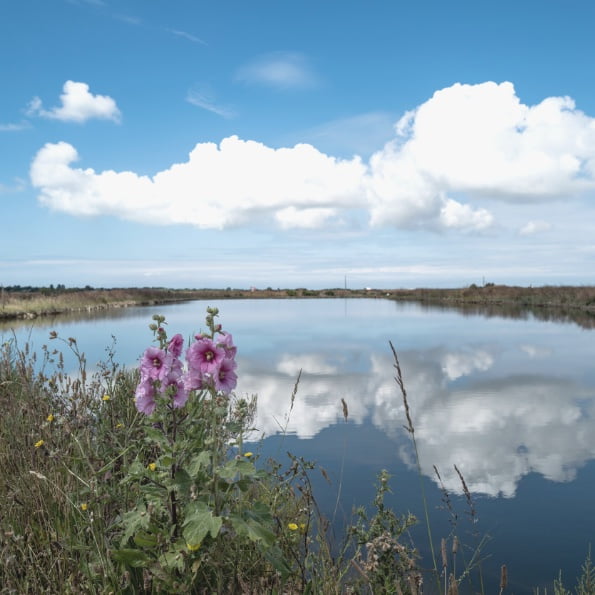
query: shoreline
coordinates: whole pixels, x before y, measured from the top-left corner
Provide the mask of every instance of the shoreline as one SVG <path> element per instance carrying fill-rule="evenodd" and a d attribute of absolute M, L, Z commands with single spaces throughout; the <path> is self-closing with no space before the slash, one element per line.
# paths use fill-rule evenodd
<path fill-rule="evenodd" d="M 16 291 L 3 289 L 0 295 L 0 321 L 19 320 L 70 313 L 162 304 L 199 300 L 255 299 L 350 298 L 377 298 L 470 310 L 477 309 L 504 309 L 573 312 L 595 317 L 595 286 L 558 286 L 524 287 L 488 284 L 487 285 L 445 289 L 429 288 L 403 289 L 343 289 L 337 288 L 314 290 L 304 288 L 292 289 L 184 289 L 151 288 L 103 289 L 61 289 L 33 288 L 26 291 Z"/>

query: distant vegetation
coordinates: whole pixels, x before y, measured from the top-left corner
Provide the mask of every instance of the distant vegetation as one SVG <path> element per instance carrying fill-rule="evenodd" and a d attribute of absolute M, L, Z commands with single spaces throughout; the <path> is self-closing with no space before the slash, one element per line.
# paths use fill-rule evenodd
<path fill-rule="evenodd" d="M 554 286 L 526 287 L 499 285 L 488 283 L 482 286 L 472 284 L 468 287 L 449 289 L 437 289 L 421 288 L 409 290 L 387 290 L 388 295 L 393 299 L 462 304 L 497 305 L 510 305 L 530 307 L 557 307 L 591 309 L 595 312 L 595 286 Z"/>
<path fill-rule="evenodd" d="M 416 302 L 435 306 L 454 307 L 466 313 L 480 312 L 489 314 L 491 308 L 495 314 L 516 317 L 531 312 L 540 319 L 570 320 L 589 328 L 595 327 L 595 286 L 556 286 L 524 287 L 487 284 L 480 286 L 474 284 L 463 288 L 436 289 L 430 288 L 402 289 L 376 289 L 366 288 L 356 289 L 334 288 L 315 290 L 304 288 L 291 289 L 255 288 L 196 289 L 140 288 L 68 288 L 61 284 L 39 287 L 14 285 L 0 288 L 0 319 L 28 318 L 70 312 L 131 306 L 150 305 L 192 300 L 312 298 L 377 298 Z"/>

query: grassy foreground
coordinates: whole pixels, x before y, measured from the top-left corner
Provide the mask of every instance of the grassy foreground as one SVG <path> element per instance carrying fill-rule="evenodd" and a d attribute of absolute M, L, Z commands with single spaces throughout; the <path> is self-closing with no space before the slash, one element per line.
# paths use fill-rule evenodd
<path fill-rule="evenodd" d="M 0 593 L 230 593 L 328 594 L 351 593 L 503 593 L 508 591 L 505 567 L 499 584 L 483 585 L 480 549 L 465 550 L 455 528 L 448 536 L 433 536 L 427 525 L 433 560 L 431 567 L 422 567 L 407 530 L 417 520 L 407 513 L 399 514 L 384 505 L 384 496 L 389 490 L 389 473 L 379 471 L 374 501 L 355 510 L 342 542 L 334 543 L 329 522 L 319 511 L 311 483 L 312 473 L 324 472 L 297 455 L 289 454 L 286 462 L 259 460 L 259 454 L 245 451 L 245 434 L 250 431 L 256 402 L 211 390 L 193 393 L 183 409 L 173 409 L 164 397 L 151 417 L 139 413 L 132 402 L 140 373 L 120 368 L 111 353 L 95 374 L 89 374 L 75 338 L 62 338 L 52 332 L 48 347 L 39 357 L 9 340 L 0 347 L 0 502 Z M 408 413 L 407 396 L 395 352 L 396 390 L 401 390 L 407 415 L 404 421 L 415 446 L 415 431 Z M 589 563 L 575 593 L 595 593 L 595 573 Z M 65 373 L 61 350 L 72 350 L 79 364 L 78 374 Z M 552 583 L 552 592 L 559 595 L 569 593 L 558 580 Z M 299 377 L 293 395 L 287 397 L 289 412 L 298 392 Z M 342 402 L 344 415 L 348 418 L 348 403 Z"/>

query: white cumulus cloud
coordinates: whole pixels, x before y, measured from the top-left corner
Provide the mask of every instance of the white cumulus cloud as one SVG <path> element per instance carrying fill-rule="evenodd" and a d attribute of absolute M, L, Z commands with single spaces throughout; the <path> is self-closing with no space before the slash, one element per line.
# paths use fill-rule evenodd
<path fill-rule="evenodd" d="M 121 118 L 121 113 L 112 97 L 101 95 L 93 95 L 89 90 L 89 85 L 82 82 L 69 81 L 65 82 L 62 95 L 60 96 L 61 106 L 52 108 L 48 110 L 44 109 L 40 97 L 35 97 L 28 106 L 28 114 L 47 118 L 81 123 L 93 118 L 111 120 L 118 123 Z"/>
<path fill-rule="evenodd" d="M 552 227 L 550 223 L 540 220 L 533 220 L 528 222 L 520 229 L 519 233 L 522 235 L 531 235 L 544 232 L 549 231 Z"/>
<path fill-rule="evenodd" d="M 511 83 L 488 82 L 475 85 L 457 84 L 436 92 L 429 100 L 404 115 L 395 125 L 395 137 L 365 161 L 358 156 L 345 160 L 327 154 L 304 142 L 288 148 L 271 148 L 262 143 L 231 136 L 218 143 L 197 143 L 185 162 L 174 164 L 152 176 L 140 176 L 134 172 L 98 171 L 73 167 L 78 157 L 76 149 L 66 143 L 48 144 L 36 154 L 31 166 L 31 181 L 40 191 L 39 198 L 46 206 L 77 215 L 109 214 L 146 223 L 192 224 L 202 228 L 224 228 L 258 221 L 273 222 L 283 228 L 322 228 L 353 220 L 353 212 L 368 214 L 371 226 L 392 226 L 400 228 L 482 232 L 496 223 L 486 201 L 502 201 L 514 209 L 515 204 L 536 203 L 576 197 L 595 190 L 595 119 L 578 110 L 569 97 L 548 97 L 534 107 L 522 104 Z M 54 117 L 78 114 L 80 118 L 102 115 L 116 117 L 115 104 L 97 103 L 85 84 L 67 82 L 62 107 L 50 112 Z M 226 117 L 232 114 L 202 94 L 190 94 L 187 100 Z M 525 235 L 547 230 L 546 222 L 532 221 L 519 231 Z M 299 80 L 298 75 L 282 75 L 280 58 L 277 80 Z"/>
<path fill-rule="evenodd" d="M 79 158 L 76 149 L 68 143 L 47 144 L 36 154 L 30 170 L 32 184 L 40 189 L 40 201 L 50 207 L 76 215 L 112 214 L 128 219 L 149 223 L 188 223 L 203 228 L 221 228 L 263 218 L 264 214 L 277 215 L 283 226 L 311 226 L 317 221 L 330 216 L 329 205 L 347 208 L 360 206 L 365 168 L 360 159 L 338 160 L 321 153 L 309 145 L 297 145 L 292 148 L 272 149 L 260 143 L 231 137 L 223 140 L 219 146 L 212 143 L 198 144 L 190 154 L 187 162 L 176 165 L 151 177 L 138 175 L 132 172 L 96 171 L 70 167 Z"/>
<path fill-rule="evenodd" d="M 595 188 L 595 120 L 576 109 L 573 100 L 567 97 L 551 97 L 532 107 L 521 103 L 511 83 L 487 82 L 475 85 L 457 84 L 436 92 L 429 100 L 403 116 L 395 126 L 397 137 L 371 157 L 371 184 L 372 222 L 402 225 L 418 219 L 422 213 L 429 223 L 434 217 L 448 227 L 468 226 L 485 229 L 491 222 L 491 214 L 468 204 L 450 202 L 453 196 L 465 196 L 467 201 L 480 201 L 485 198 L 514 202 L 541 201 L 579 194 Z"/>
<path fill-rule="evenodd" d="M 312 208 L 298 209 L 295 207 L 291 206 L 276 212 L 275 217 L 281 228 L 287 229 L 292 228 L 299 228 L 314 229 L 322 227 L 337 213 L 337 209 L 327 208 Z"/>

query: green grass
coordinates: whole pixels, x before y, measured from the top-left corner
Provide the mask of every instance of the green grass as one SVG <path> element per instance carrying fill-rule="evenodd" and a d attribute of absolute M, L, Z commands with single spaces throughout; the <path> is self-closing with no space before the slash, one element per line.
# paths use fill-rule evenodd
<path fill-rule="evenodd" d="M 243 451 L 243 436 L 251 427 L 255 401 L 235 398 L 193 399 L 174 421 L 174 436 L 155 427 L 165 423 L 138 413 L 132 400 L 139 373 L 121 368 L 110 353 L 97 372 L 89 375 L 75 339 L 53 335 L 49 348 L 37 356 L 10 340 L 1 346 L 0 357 L 0 568 L 0 593 L 284 593 L 420 593 L 422 583 L 443 593 L 464 592 L 471 579 L 474 592 L 496 593 L 500 585 L 481 585 L 481 544 L 466 559 L 455 532 L 438 540 L 432 570 L 420 569 L 418 553 L 408 534 L 416 520 L 411 515 L 387 508 L 383 499 L 390 490 L 390 475 L 379 469 L 375 500 L 356 509 L 341 543 L 333 543 L 331 522 L 320 514 L 310 476 L 321 471 L 315 464 L 292 453 L 284 464 Z M 593 572 L 589 559 L 575 593 L 593 593 Z M 76 375 L 65 373 L 61 350 L 73 351 L 80 365 Z M 406 394 L 396 355 L 397 382 L 406 404 Z M 552 584 L 552 593 L 568 594 L 560 580 Z M 414 438 L 414 428 L 408 418 L 408 430 Z"/>

